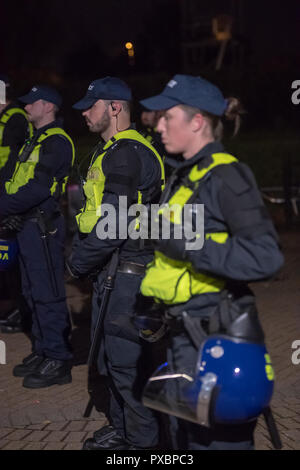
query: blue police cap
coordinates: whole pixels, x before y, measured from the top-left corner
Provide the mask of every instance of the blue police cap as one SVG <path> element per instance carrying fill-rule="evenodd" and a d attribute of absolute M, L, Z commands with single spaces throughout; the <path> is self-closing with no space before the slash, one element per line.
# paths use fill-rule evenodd
<path fill-rule="evenodd" d="M 201 77 L 197 77 L 186 75 L 177 74 L 170 80 L 164 89 L 161 94 L 140 101 L 141 104 L 148 109 L 153 110 L 162 110 L 169 109 L 177 105 L 182 104 L 188 105 L 210 113 L 217 116 L 222 116 L 227 108 L 227 101 L 224 97 L 219 88 Z"/>
<path fill-rule="evenodd" d="M 126 83 L 120 79 L 115 77 L 111 77 L 107 76 L 107 77 L 93 81 L 89 86 L 86 94 L 83 99 L 73 105 L 73 108 L 81 110 L 85 110 L 91 107 L 96 102 L 100 99 L 111 100 L 119 100 L 130 101 L 132 98 L 132 94 L 130 89 Z"/>
<path fill-rule="evenodd" d="M 31 104 L 40 99 L 50 102 L 60 107 L 62 103 L 62 98 L 60 94 L 53 88 L 48 86 L 38 85 L 34 86 L 33 86 L 29 93 L 19 98 L 20 101 L 27 104 Z"/>

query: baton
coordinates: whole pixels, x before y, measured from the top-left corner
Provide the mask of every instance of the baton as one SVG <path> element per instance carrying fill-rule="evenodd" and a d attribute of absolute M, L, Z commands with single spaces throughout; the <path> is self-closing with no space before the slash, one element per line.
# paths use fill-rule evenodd
<path fill-rule="evenodd" d="M 87 366 L 88 364 L 88 391 L 90 395 L 89 401 L 87 405 L 83 417 L 89 417 L 94 405 L 92 395 L 91 379 L 92 373 L 92 367 L 100 347 L 101 341 L 102 326 L 103 326 L 105 316 L 108 303 L 111 293 L 114 287 L 114 283 L 118 265 L 119 261 L 119 249 L 116 249 L 113 254 L 109 265 L 107 271 L 107 275 L 104 284 L 104 292 L 102 298 L 98 316 L 88 357 Z"/>
<path fill-rule="evenodd" d="M 263 411 L 263 415 L 270 435 L 272 444 L 273 444 L 274 448 L 279 450 L 282 448 L 282 444 L 278 429 L 275 421 L 270 407 L 266 407 Z"/>
<path fill-rule="evenodd" d="M 38 223 L 37 221 L 41 234 L 41 238 L 45 255 L 48 273 L 49 275 L 53 293 L 55 297 L 58 297 L 58 288 L 55 274 L 51 255 L 49 248 L 48 239 L 48 233 L 47 233 L 45 221 L 43 215 L 43 213 L 39 208 L 38 213 Z"/>

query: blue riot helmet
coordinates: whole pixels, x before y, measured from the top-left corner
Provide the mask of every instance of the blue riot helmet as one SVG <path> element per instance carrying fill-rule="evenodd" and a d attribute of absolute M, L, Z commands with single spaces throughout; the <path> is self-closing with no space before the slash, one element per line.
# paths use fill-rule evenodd
<path fill-rule="evenodd" d="M 163 364 L 149 380 L 144 390 L 143 403 L 149 407 L 210 428 L 216 424 L 235 424 L 254 420 L 269 406 L 273 392 L 274 382 L 274 374 L 270 358 L 265 346 L 264 334 L 260 324 L 253 296 L 245 295 L 236 300 L 231 294 L 224 292 L 219 307 L 210 319 L 210 323 L 207 334 L 200 328 L 197 338 L 197 326 L 186 312 L 182 313 L 184 327 L 188 332 L 195 346 L 200 344 L 196 363 L 185 370 L 172 370 L 167 363 Z"/>
<path fill-rule="evenodd" d="M 149 380 L 144 391 L 143 402 L 145 406 L 164 412 L 195 423 L 210 427 L 217 423 L 228 424 L 235 424 L 250 421 L 257 418 L 270 403 L 273 391 L 274 375 L 269 355 L 264 345 L 251 343 L 220 335 L 215 335 L 207 338 L 203 343 L 198 355 L 196 370 L 175 371 L 170 369 L 168 363 L 163 364 Z"/>
<path fill-rule="evenodd" d="M 163 364 L 149 380 L 144 392 L 143 403 L 148 407 L 209 427 L 217 423 L 228 424 L 234 424 L 250 421 L 257 418 L 270 403 L 273 391 L 274 381 L 274 375 L 269 355 L 264 345 L 238 341 L 217 335 L 208 337 L 202 346 L 199 352 L 196 370 L 175 371 L 170 369 L 167 363 Z"/>
<path fill-rule="evenodd" d="M 0 271 L 5 271 L 9 269 L 14 265 L 17 260 L 18 254 L 18 244 L 16 238 L 11 238 L 13 239 L 0 239 Z"/>
<path fill-rule="evenodd" d="M 172 364 L 165 363 L 160 366 L 146 384 L 142 400 L 145 406 L 206 427 L 212 427 L 217 424 L 230 425 L 254 421 L 260 414 L 264 416 L 274 448 L 280 449 L 282 445 L 270 406 L 274 385 L 274 373 L 269 355 L 265 346 L 264 335 L 259 320 L 254 297 L 246 292 L 238 298 L 224 290 L 220 303 L 204 329 L 197 318 L 193 320 L 184 310 L 182 314 L 183 324 L 195 347 L 199 350 L 196 362 L 177 371 Z"/>

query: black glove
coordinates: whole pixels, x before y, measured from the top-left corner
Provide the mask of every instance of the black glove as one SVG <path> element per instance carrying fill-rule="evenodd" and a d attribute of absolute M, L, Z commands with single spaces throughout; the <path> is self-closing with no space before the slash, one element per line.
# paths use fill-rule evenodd
<path fill-rule="evenodd" d="M 96 269 L 96 268 L 92 271 L 86 274 L 82 274 L 78 273 L 72 264 L 72 255 L 66 260 L 65 261 L 65 267 L 68 274 L 73 278 L 78 279 L 82 279 L 86 277 L 92 281 L 94 282 L 96 280 L 99 273 L 99 269 Z"/>
<path fill-rule="evenodd" d="M 161 252 L 166 256 L 172 259 L 180 261 L 185 261 L 187 258 L 186 248 L 185 247 L 187 240 L 183 238 L 184 239 L 163 239 L 159 240 L 154 243 L 154 249 Z"/>
<path fill-rule="evenodd" d="M 0 237 L 5 238 L 10 238 L 16 235 L 16 233 L 22 230 L 24 223 L 24 221 L 22 217 L 18 215 L 12 215 L 3 219 L 0 224 Z"/>

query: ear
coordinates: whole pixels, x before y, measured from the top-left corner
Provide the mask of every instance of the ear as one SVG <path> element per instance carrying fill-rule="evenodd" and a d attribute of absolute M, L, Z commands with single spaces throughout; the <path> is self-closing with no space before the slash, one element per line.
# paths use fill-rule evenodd
<path fill-rule="evenodd" d="M 111 112 L 112 116 L 116 116 L 121 112 L 122 108 L 122 104 L 120 102 L 116 101 L 112 101 L 111 105 L 110 103 Z"/>
<path fill-rule="evenodd" d="M 204 124 L 204 118 L 202 114 L 198 113 L 192 118 L 191 123 L 191 128 L 193 132 L 197 132 L 202 129 L 202 128 Z"/>
<path fill-rule="evenodd" d="M 55 106 L 53 103 L 49 102 L 45 102 L 46 111 L 47 113 L 54 112 Z"/>

